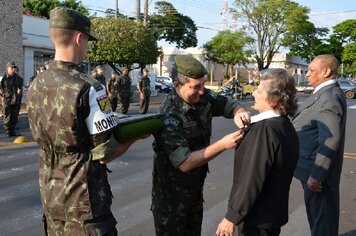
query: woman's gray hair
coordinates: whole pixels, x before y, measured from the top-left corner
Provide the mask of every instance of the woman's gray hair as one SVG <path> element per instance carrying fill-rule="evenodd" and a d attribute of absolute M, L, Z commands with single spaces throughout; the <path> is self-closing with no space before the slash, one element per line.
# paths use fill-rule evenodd
<path fill-rule="evenodd" d="M 282 116 L 293 116 L 297 108 L 297 101 L 295 83 L 294 79 L 286 70 L 282 69 L 267 69 L 260 72 L 260 81 L 270 81 L 268 88 L 264 88 L 267 93 L 267 100 L 271 103 L 275 105 L 274 109 Z"/>

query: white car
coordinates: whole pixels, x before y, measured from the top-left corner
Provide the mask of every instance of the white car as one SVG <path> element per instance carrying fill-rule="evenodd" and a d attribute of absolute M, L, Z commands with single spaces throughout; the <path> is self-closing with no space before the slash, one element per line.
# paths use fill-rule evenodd
<path fill-rule="evenodd" d="M 158 76 L 157 78 L 161 79 L 162 80 L 167 84 L 168 84 L 172 85 L 173 83 L 173 81 L 171 77 L 163 76 Z"/>

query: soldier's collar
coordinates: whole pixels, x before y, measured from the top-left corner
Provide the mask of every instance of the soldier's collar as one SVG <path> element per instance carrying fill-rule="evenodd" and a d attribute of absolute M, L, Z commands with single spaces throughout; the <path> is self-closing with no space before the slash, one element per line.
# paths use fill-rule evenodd
<path fill-rule="evenodd" d="M 80 69 L 78 65 L 74 63 L 70 62 L 67 62 L 59 60 L 55 60 L 51 63 L 51 67 L 52 66 L 59 69 L 65 69 L 63 70 L 70 69 L 76 69 L 80 71 Z"/>

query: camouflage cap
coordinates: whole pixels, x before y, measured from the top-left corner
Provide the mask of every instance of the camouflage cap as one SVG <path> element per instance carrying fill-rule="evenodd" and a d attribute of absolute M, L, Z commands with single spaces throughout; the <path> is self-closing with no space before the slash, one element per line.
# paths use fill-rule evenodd
<path fill-rule="evenodd" d="M 7 62 L 6 67 L 7 68 L 12 67 L 16 68 L 14 67 L 17 67 L 15 63 L 13 62 Z"/>
<path fill-rule="evenodd" d="M 207 71 L 201 63 L 201 62 L 196 59 L 190 55 L 176 55 L 174 59 L 174 69 L 179 73 L 190 78 L 197 79 L 198 79 L 202 77 L 207 74 Z"/>
<path fill-rule="evenodd" d="M 87 34 L 89 36 L 89 40 L 97 40 L 95 37 L 90 34 L 91 24 L 91 22 L 89 18 L 72 9 L 71 9 L 64 7 L 57 7 L 50 12 L 50 28 L 60 28 L 74 30 Z"/>

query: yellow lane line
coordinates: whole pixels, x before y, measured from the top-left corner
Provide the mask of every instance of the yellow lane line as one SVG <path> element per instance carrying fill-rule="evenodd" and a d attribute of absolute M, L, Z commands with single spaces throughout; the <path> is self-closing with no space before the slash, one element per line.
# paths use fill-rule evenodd
<path fill-rule="evenodd" d="M 344 158 L 356 160 L 356 156 L 350 156 L 344 155 Z"/>
<path fill-rule="evenodd" d="M 356 156 L 356 153 L 348 153 L 344 152 L 344 155 L 352 156 Z"/>

